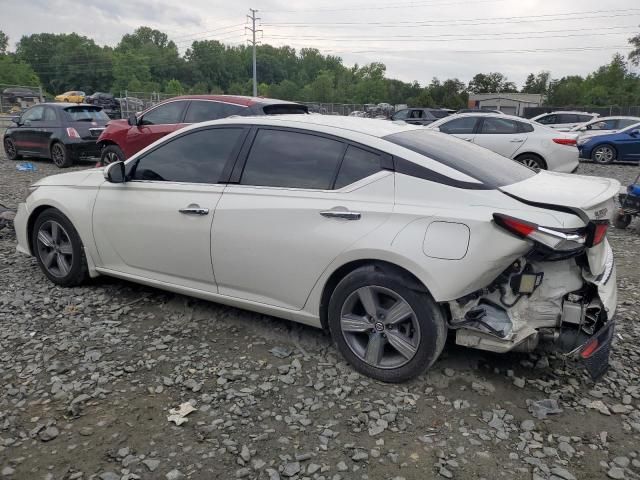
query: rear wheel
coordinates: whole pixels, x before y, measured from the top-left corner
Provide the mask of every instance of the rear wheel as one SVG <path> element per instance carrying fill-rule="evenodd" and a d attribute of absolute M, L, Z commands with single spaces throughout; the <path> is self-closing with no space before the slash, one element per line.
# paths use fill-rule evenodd
<path fill-rule="evenodd" d="M 516 158 L 516 160 L 526 166 L 537 171 L 543 169 L 547 169 L 545 162 L 539 157 L 535 155 L 531 154 L 524 154 Z"/>
<path fill-rule="evenodd" d="M 18 154 L 17 148 L 13 139 L 9 138 L 5 138 L 4 141 L 4 148 L 6 155 L 9 160 L 18 160 L 22 157 Z"/>
<path fill-rule="evenodd" d="M 618 213 L 614 216 L 613 222 L 615 227 L 619 229 L 626 229 L 630 224 L 632 220 L 632 216 L 630 214 Z"/>
<path fill-rule="evenodd" d="M 616 158 L 617 154 L 615 150 L 612 146 L 608 145 L 601 145 L 594 149 L 592 153 L 592 160 L 598 163 L 605 164 L 609 164 L 613 162 Z"/>
<path fill-rule="evenodd" d="M 441 353 L 446 339 L 446 325 L 441 311 L 429 294 L 409 289 L 401 278 L 385 273 L 372 266 L 360 268 L 347 275 L 336 287 L 330 299 L 328 313 L 329 325 L 332 336 L 343 356 L 356 370 L 375 379 L 387 382 L 400 382 L 416 377 L 432 365 Z"/>
<path fill-rule="evenodd" d="M 125 161 L 125 156 L 121 149 L 116 145 L 108 145 L 102 150 L 101 155 L 101 161 L 102 167 L 112 163 L 119 161 Z"/>
<path fill-rule="evenodd" d="M 65 168 L 70 167 L 73 163 L 73 159 L 71 158 L 63 144 L 59 142 L 55 142 L 51 147 L 50 151 L 52 160 L 55 165 L 60 168 Z"/>
<path fill-rule="evenodd" d="M 76 286 L 88 279 L 88 268 L 83 245 L 76 230 L 68 218 L 56 209 L 47 209 L 38 216 L 35 222 L 32 234 L 32 249 L 40 267 L 45 275 L 55 284 L 66 287 Z"/>

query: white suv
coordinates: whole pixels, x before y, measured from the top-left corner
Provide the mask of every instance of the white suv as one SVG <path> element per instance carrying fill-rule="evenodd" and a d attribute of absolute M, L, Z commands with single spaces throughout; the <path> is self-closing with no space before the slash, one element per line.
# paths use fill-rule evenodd
<path fill-rule="evenodd" d="M 70 287 L 102 274 L 328 329 L 341 353 L 358 371 L 377 379 L 396 383 L 414 377 L 434 363 L 444 348 L 448 330 L 458 344 L 498 352 L 529 350 L 548 340 L 558 350 L 580 356 L 594 377 L 606 371 L 616 308 L 616 271 L 606 233 L 620 184 L 614 180 L 534 171 L 490 151 L 421 127 L 349 117 L 285 115 L 269 117 L 240 117 L 195 124 L 172 133 L 123 162 L 115 162 L 104 168 L 66 173 L 38 181 L 14 218 L 20 251 L 34 256 L 43 272 L 56 285 Z"/>
<path fill-rule="evenodd" d="M 501 114 L 490 114 L 468 113 L 444 118 L 430 124 L 427 128 L 449 134 L 493 151 L 499 154 L 522 163 L 531 168 L 542 169 L 567 173 L 573 172 L 579 167 L 578 153 L 575 134 L 568 134 L 559 132 L 523 118 Z"/>
<path fill-rule="evenodd" d="M 568 131 L 575 127 L 590 121 L 598 117 L 600 115 L 596 113 L 589 113 L 577 111 L 554 111 L 556 112 L 547 113 L 531 118 L 531 120 L 551 128 L 561 131 Z"/>

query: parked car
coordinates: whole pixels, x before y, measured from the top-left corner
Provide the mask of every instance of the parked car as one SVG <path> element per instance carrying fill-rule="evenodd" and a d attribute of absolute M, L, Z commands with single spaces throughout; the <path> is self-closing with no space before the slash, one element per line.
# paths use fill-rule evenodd
<path fill-rule="evenodd" d="M 10 87 L 2 90 L 3 101 L 9 103 L 15 103 L 23 101 L 31 102 L 35 102 L 40 100 L 40 93 L 28 88 L 20 87 Z"/>
<path fill-rule="evenodd" d="M 595 135 L 610 134 L 634 124 L 640 122 L 640 117 L 618 116 L 613 116 L 609 117 L 600 117 L 581 125 L 577 126 L 569 131 L 577 134 L 577 138 L 582 138 Z"/>
<path fill-rule="evenodd" d="M 189 124 L 236 115 L 268 115 L 309 113 L 307 106 L 296 103 L 265 98 L 222 95 L 191 95 L 172 98 L 153 106 L 139 114 L 131 114 L 127 120 L 111 120 L 98 140 L 98 144 L 102 150 L 101 161 L 103 165 L 128 158 L 160 138 Z"/>
<path fill-rule="evenodd" d="M 26 202 L 19 205 L 15 221 L 19 252 L 34 255 L 45 276 L 61 287 L 79 285 L 92 276 L 104 274 L 328 329 L 342 354 L 360 372 L 382 381 L 399 382 L 416 376 L 433 364 L 443 350 L 448 329 L 458 344 L 496 352 L 531 351 L 540 343 L 583 359 L 594 378 L 605 372 L 615 323 L 616 299 L 616 268 L 606 234 L 620 184 L 614 180 L 534 171 L 488 150 L 418 126 L 358 118 L 311 115 L 224 118 L 177 130 L 124 162 L 116 162 L 104 168 L 47 177 L 35 183 Z"/>
<path fill-rule="evenodd" d="M 448 116 L 449 114 L 447 111 L 439 109 L 425 108 L 406 108 L 408 109 L 401 110 L 392 115 L 390 119 L 394 121 L 403 121 L 409 124 L 420 125 L 427 125 L 437 120 Z"/>
<path fill-rule="evenodd" d="M 69 167 L 77 160 L 85 158 L 99 156 L 100 150 L 95 142 L 104 129 L 109 119 L 100 107 L 82 104 L 76 105 L 70 105 L 62 103 L 42 103 L 28 109 L 21 115 L 12 119 L 14 125 L 10 126 L 4 133 L 3 142 L 6 155 L 10 160 L 17 160 L 24 156 L 31 156 L 51 159 L 55 165 L 61 168 Z"/>
<path fill-rule="evenodd" d="M 427 128 L 437 130 L 486 148 L 506 157 L 517 161 L 531 168 L 549 170 L 568 173 L 574 172 L 579 166 L 575 135 L 561 133 L 531 121 L 518 117 L 503 114 L 483 113 L 459 114 L 430 124 Z"/>
<path fill-rule="evenodd" d="M 579 139 L 577 143 L 579 151 L 580 158 L 589 159 L 602 164 L 608 164 L 617 161 L 628 161 L 635 162 L 640 161 L 640 123 L 636 123 L 625 128 L 615 133 L 593 136 Z"/>
<path fill-rule="evenodd" d="M 477 109 L 472 109 L 468 108 L 470 109 L 460 109 L 454 113 L 458 114 L 469 113 L 488 114 L 492 113 L 497 114 L 502 114 L 504 113 L 498 110 L 488 109 L 483 109 L 475 108 Z"/>
<path fill-rule="evenodd" d="M 589 113 L 577 111 L 554 111 L 556 112 L 545 113 L 532 118 L 530 120 L 554 129 L 561 131 L 568 131 L 576 127 L 593 120 L 600 116 L 596 113 Z"/>
<path fill-rule="evenodd" d="M 100 106 L 106 111 L 120 111 L 120 103 L 112 94 L 103 92 L 96 92 L 91 95 L 85 97 L 85 103 Z"/>
<path fill-rule="evenodd" d="M 79 91 L 69 91 L 62 94 L 55 96 L 54 100 L 58 102 L 81 103 L 84 101 L 85 96 L 85 92 Z"/>

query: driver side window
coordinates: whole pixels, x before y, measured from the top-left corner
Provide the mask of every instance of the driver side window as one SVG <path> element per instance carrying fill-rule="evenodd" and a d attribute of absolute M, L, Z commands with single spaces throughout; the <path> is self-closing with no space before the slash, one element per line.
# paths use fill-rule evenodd
<path fill-rule="evenodd" d="M 42 121 L 44 112 L 44 107 L 40 106 L 36 106 L 24 113 L 21 119 L 22 124 L 26 121 L 34 122 L 35 121 Z"/>
<path fill-rule="evenodd" d="M 142 116 L 141 125 L 153 125 L 176 124 L 181 122 L 184 109 L 187 102 L 185 101 L 174 101 L 158 106 Z"/>

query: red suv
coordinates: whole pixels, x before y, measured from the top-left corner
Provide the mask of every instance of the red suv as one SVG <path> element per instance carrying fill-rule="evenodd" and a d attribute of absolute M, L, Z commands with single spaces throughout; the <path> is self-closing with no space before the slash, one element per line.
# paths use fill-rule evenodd
<path fill-rule="evenodd" d="M 126 159 L 162 137 L 189 124 L 222 118 L 234 115 L 249 116 L 255 115 L 306 114 L 309 109 L 304 105 L 285 101 L 263 98 L 225 95 L 192 95 L 175 97 L 155 105 L 140 113 L 132 114 L 125 120 L 111 120 L 97 141 L 101 151 L 101 164 L 105 165 L 117 161 Z"/>

